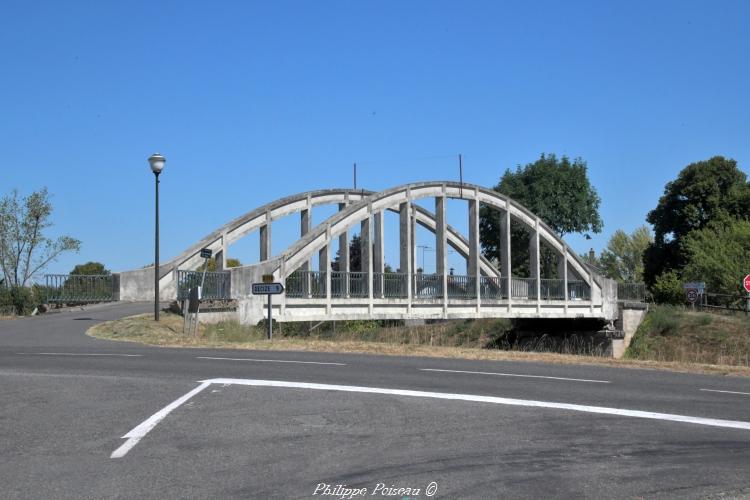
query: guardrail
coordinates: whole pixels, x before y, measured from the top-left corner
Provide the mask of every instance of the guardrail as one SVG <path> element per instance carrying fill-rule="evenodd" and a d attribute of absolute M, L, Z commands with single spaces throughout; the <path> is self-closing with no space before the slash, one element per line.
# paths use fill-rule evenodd
<path fill-rule="evenodd" d="M 231 297 L 231 276 L 230 272 L 225 271 L 221 272 L 206 272 L 201 295 L 201 300 L 229 300 Z M 197 271 L 177 270 L 177 300 L 187 300 L 191 288 L 200 286 L 204 272 Z"/>
<path fill-rule="evenodd" d="M 77 275 L 47 274 L 45 277 L 46 303 L 66 303 L 70 304 L 77 303 L 108 302 L 116 300 L 115 279 L 114 275 Z"/>
<path fill-rule="evenodd" d="M 646 302 L 646 287 L 645 283 L 618 283 L 617 285 L 618 301 L 625 302 Z"/>
<path fill-rule="evenodd" d="M 286 296 L 292 298 L 326 298 L 326 273 L 313 271 L 296 271 L 287 277 L 285 287 Z"/>

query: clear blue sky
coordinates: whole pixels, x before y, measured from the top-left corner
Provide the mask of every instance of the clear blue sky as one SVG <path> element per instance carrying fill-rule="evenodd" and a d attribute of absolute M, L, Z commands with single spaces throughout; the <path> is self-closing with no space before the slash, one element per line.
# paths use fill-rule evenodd
<path fill-rule="evenodd" d="M 169 258 L 231 218 L 278 197 L 310 189 L 351 185 L 351 162 L 358 161 L 360 186 L 375 190 L 417 180 L 457 178 L 456 153 L 465 155 L 465 180 L 482 185 L 494 186 L 504 169 L 535 160 L 541 152 L 580 156 L 588 162 L 590 179 L 600 195 L 604 232 L 589 242 L 573 235 L 567 239 L 578 252 L 602 248 L 614 230 L 638 228 L 668 182 L 688 163 L 720 154 L 736 159 L 746 172 L 750 165 L 750 3 L 742 1 L 576 2 L 335 1 L 325 2 L 4 2 L 0 6 L 0 137 L 2 194 L 17 187 L 23 194 L 46 185 L 54 195 L 54 235 L 65 233 L 83 240 L 81 254 L 64 256 L 48 270 L 66 273 L 76 263 L 97 259 L 115 271 L 141 266 L 153 261 L 153 179 L 145 159 L 156 150 L 169 158 L 162 182 L 162 261 Z M 257 259 L 257 239 L 234 246 L 229 253 L 247 263 Z M 275 251 L 291 241 L 297 220 L 274 227 Z M 466 226 L 460 205 L 451 204 L 451 223 Z"/>

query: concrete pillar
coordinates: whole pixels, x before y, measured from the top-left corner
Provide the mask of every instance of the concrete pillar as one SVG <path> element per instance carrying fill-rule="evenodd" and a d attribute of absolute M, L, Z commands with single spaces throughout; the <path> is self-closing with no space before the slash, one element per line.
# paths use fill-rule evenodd
<path fill-rule="evenodd" d="M 501 217 L 501 225 L 500 229 L 501 233 L 501 277 L 505 280 L 506 286 L 506 292 L 508 296 L 508 310 L 510 313 L 511 307 L 511 297 L 512 279 L 511 256 L 511 223 L 510 208 L 509 205 Z"/>
<path fill-rule="evenodd" d="M 558 278 L 563 280 L 564 296 L 564 309 L 567 316 L 568 308 L 569 293 L 568 286 L 568 251 L 567 246 L 563 243 L 563 249 L 561 258 L 558 259 Z"/>
<path fill-rule="evenodd" d="M 385 268 L 384 253 L 384 236 L 383 215 L 383 211 L 379 211 L 373 215 L 373 237 L 374 241 L 373 250 L 373 269 L 375 273 L 383 273 Z"/>
<path fill-rule="evenodd" d="M 410 200 L 400 204 L 399 209 L 400 250 L 400 272 L 406 274 L 406 285 L 407 297 L 411 299 L 411 287 L 412 277 L 411 256 L 412 240 L 410 219 L 411 205 Z"/>
<path fill-rule="evenodd" d="M 222 234 L 221 239 L 221 249 L 214 254 L 214 258 L 216 263 L 216 271 L 223 271 L 227 268 L 226 263 L 227 253 L 226 234 Z"/>
<path fill-rule="evenodd" d="M 300 236 L 303 237 L 312 229 L 311 209 L 307 208 L 300 212 Z M 308 260 L 299 268 L 303 271 L 308 271 L 312 270 L 311 261 Z M 308 206 L 309 208 L 309 199 L 308 201 Z"/>
<path fill-rule="evenodd" d="M 344 231 L 339 237 L 339 272 L 350 272 L 350 261 L 349 242 L 348 231 Z M 345 209 L 347 205 L 345 204 L 339 204 L 339 212 Z"/>
<path fill-rule="evenodd" d="M 530 277 L 534 279 L 536 283 L 535 290 L 531 292 L 534 293 L 537 300 L 539 300 L 541 287 L 540 278 L 540 250 L 539 227 L 539 220 L 537 217 L 535 226 L 529 237 L 529 247 L 530 269 Z"/>
<path fill-rule="evenodd" d="M 260 227 L 260 261 L 264 261 L 269 260 L 272 254 L 271 247 L 271 224 L 270 213 L 266 213 L 266 224 Z"/>
<path fill-rule="evenodd" d="M 479 230 L 479 202 L 475 199 L 468 200 L 469 206 L 469 256 L 467 266 L 467 274 L 472 277 L 479 276 L 480 253 Z"/>
<path fill-rule="evenodd" d="M 419 264 L 417 253 L 417 248 L 416 229 L 417 225 L 416 218 L 416 208 L 412 204 L 410 214 L 410 222 L 411 244 L 411 265 L 414 273 L 416 274 Z"/>
<path fill-rule="evenodd" d="M 447 257 L 448 253 L 447 238 L 446 205 L 446 196 L 440 196 L 435 198 L 435 214 L 436 228 L 435 232 L 436 266 L 436 274 L 441 275 L 442 279 L 443 311 L 443 316 L 447 318 L 448 287 L 448 264 Z"/>
<path fill-rule="evenodd" d="M 368 210 L 369 214 L 367 218 L 361 223 L 360 239 L 361 265 L 360 272 L 366 273 L 366 281 L 368 288 L 369 308 L 369 312 L 372 313 L 373 303 L 372 304 L 373 290 L 373 273 L 372 250 L 371 225 L 371 206 Z"/>
<path fill-rule="evenodd" d="M 480 204 L 478 198 L 478 192 L 476 192 L 474 198 L 469 201 L 469 256 L 467 270 L 469 276 L 474 277 L 475 296 L 477 301 L 477 312 L 479 312 L 481 297 L 481 283 L 480 260 L 480 254 L 481 250 L 480 246 L 479 229 L 479 212 Z"/>

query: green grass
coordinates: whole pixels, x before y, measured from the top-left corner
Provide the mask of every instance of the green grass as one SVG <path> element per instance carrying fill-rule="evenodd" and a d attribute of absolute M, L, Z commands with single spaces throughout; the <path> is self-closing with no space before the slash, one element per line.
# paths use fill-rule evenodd
<path fill-rule="evenodd" d="M 634 336 L 625 356 L 630 359 L 676 362 L 683 363 L 701 363 L 740 366 L 750 366 L 750 320 L 745 316 L 725 316 L 693 311 L 674 306 L 654 306 L 649 312 Z"/>

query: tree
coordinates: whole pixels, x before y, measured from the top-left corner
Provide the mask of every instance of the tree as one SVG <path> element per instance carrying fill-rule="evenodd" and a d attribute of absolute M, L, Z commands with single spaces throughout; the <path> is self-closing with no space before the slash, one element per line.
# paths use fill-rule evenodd
<path fill-rule="evenodd" d="M 570 161 L 566 155 L 559 159 L 554 154 L 549 155 L 542 154 L 538 160 L 523 167 L 518 166 L 515 171 L 506 170 L 494 190 L 511 198 L 520 203 L 537 215 L 560 236 L 571 233 L 601 233 L 603 224 L 598 212 L 600 199 L 588 179 L 586 162 L 579 158 Z M 480 209 L 480 238 L 484 255 L 489 259 L 500 259 L 500 212 L 483 205 Z M 514 273 L 528 272 L 528 229 L 514 224 L 512 230 L 511 254 Z M 541 253 L 543 275 L 550 277 L 554 272 L 554 255 L 551 250 L 543 246 Z"/>
<path fill-rule="evenodd" d="M 641 282 L 643 278 L 643 257 L 644 253 L 653 240 L 648 226 L 642 226 L 635 230 L 629 235 L 621 230 L 617 230 L 610 239 L 606 248 L 601 253 L 599 260 L 599 265 L 606 277 L 622 282 Z"/>
<path fill-rule="evenodd" d="M 68 236 L 61 236 L 54 240 L 47 238 L 43 232 L 51 226 L 52 207 L 46 187 L 22 199 L 19 199 L 18 192 L 14 190 L 0 200 L 0 264 L 6 283 L 12 286 L 26 286 L 33 276 L 65 251 L 80 251 L 80 241 Z"/>
<path fill-rule="evenodd" d="M 718 155 L 710 159 L 690 164 L 679 173 L 677 179 L 666 184 L 663 195 L 660 199 L 656 208 L 648 214 L 647 221 L 653 225 L 655 234 L 654 242 L 649 246 L 644 256 L 644 278 L 648 284 L 652 284 L 657 276 L 668 270 L 680 270 L 686 265 L 686 256 L 681 249 L 681 242 L 690 232 L 704 228 L 713 222 L 727 223 L 733 219 L 748 219 L 750 215 L 750 185 L 745 174 L 737 168 L 737 162 Z"/>
<path fill-rule="evenodd" d="M 663 304 L 669 304 L 677 305 L 685 303 L 685 293 L 683 289 L 683 284 L 678 273 L 673 270 L 669 270 L 656 277 L 655 281 L 651 289 L 653 298 L 655 302 Z"/>
<path fill-rule="evenodd" d="M 713 223 L 702 229 L 690 232 L 687 236 L 682 239 L 681 248 L 686 260 L 686 264 L 682 272 L 682 277 L 687 281 L 702 281 L 706 283 L 708 290 L 712 292 L 732 294 L 744 291 L 741 280 L 750 270 L 750 221 L 739 220 L 726 223 Z"/>
<path fill-rule="evenodd" d="M 226 268 L 238 267 L 243 266 L 239 259 L 233 258 L 226 258 Z M 207 271 L 210 272 L 216 272 L 217 266 L 216 260 L 213 256 L 208 260 Z M 203 272 L 203 264 L 201 263 L 196 270 Z"/>
<path fill-rule="evenodd" d="M 351 240 L 349 246 L 349 268 L 351 272 L 361 271 L 361 240 L 359 235 L 354 235 Z M 339 249 L 336 254 L 335 258 L 331 265 L 332 271 L 339 271 L 340 269 L 341 250 Z"/>
<path fill-rule="evenodd" d="M 107 275 L 111 274 L 110 271 L 105 268 L 104 264 L 97 262 L 88 262 L 84 264 L 80 264 L 76 265 L 70 273 L 72 275 Z"/>

